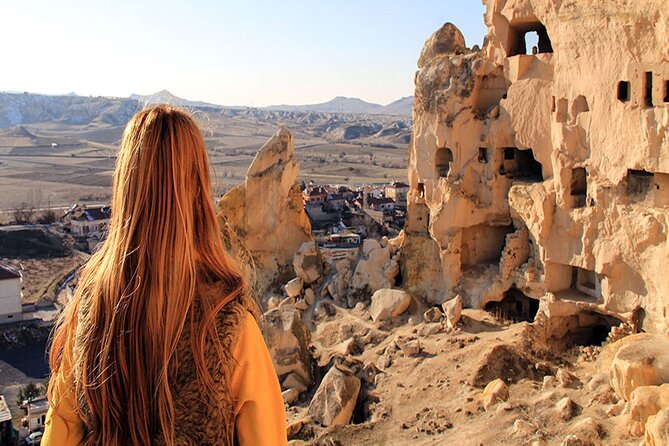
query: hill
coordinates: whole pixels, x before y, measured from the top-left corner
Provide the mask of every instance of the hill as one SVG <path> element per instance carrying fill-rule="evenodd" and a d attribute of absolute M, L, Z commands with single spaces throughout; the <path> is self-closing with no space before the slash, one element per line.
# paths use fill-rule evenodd
<path fill-rule="evenodd" d="M 131 94 L 128 99 L 136 100 L 146 105 L 161 104 L 168 104 L 183 107 L 206 108 L 220 109 L 225 107 L 215 104 L 199 101 L 192 101 L 179 97 L 164 89 L 155 93 L 148 95 Z"/>
<path fill-rule="evenodd" d="M 271 110 L 300 111 L 309 111 L 329 113 L 373 114 L 404 115 L 411 115 L 413 104 L 413 96 L 402 98 L 385 106 L 379 104 L 367 102 L 358 98 L 338 96 L 327 102 L 315 104 L 293 105 L 289 105 L 285 104 L 266 107 L 266 109 Z"/>

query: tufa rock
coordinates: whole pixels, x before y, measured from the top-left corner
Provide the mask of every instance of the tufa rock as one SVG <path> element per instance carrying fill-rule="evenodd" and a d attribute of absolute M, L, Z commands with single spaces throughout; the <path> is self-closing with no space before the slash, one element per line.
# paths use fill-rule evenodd
<path fill-rule="evenodd" d="M 369 311 L 371 317 L 374 322 L 379 322 L 402 315 L 409 307 L 411 303 L 411 298 L 407 293 L 402 290 L 396 289 L 379 289 L 372 295 L 371 304 Z"/>
<path fill-rule="evenodd" d="M 427 39 L 421 52 L 418 62 L 418 67 L 423 68 L 439 55 L 458 55 L 466 53 L 468 50 L 465 44 L 464 38 L 462 34 L 456 26 L 450 23 L 446 23 L 438 30 Z"/>
<path fill-rule="evenodd" d="M 336 425 L 344 425 L 349 423 L 354 410 L 361 385 L 360 379 L 347 370 L 335 365 L 327 372 L 313 397 L 308 410 L 308 415 L 318 422 L 325 426 Z"/>
<path fill-rule="evenodd" d="M 311 336 L 310 332 L 301 319 L 299 310 L 288 307 L 280 307 L 266 312 L 263 316 L 263 332 L 277 375 L 281 377 L 294 373 L 300 376 L 304 384 L 308 386 L 312 383 L 311 370 L 311 357 L 309 351 L 309 347 Z"/>
<path fill-rule="evenodd" d="M 293 137 L 286 128 L 282 127 L 260 148 L 247 172 L 245 183 L 230 190 L 219 200 L 217 213 L 225 246 L 232 255 L 246 265 L 248 276 L 253 271 L 256 276 L 251 278 L 259 289 L 264 292 L 290 268 L 295 254 L 305 242 L 313 240 L 310 224 L 303 205 L 302 194 L 296 181 L 299 174 L 299 163 L 295 155 Z"/>

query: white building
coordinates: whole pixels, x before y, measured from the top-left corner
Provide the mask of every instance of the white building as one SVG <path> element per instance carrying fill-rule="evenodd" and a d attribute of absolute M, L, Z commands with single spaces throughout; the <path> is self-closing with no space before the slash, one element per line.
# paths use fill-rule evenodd
<path fill-rule="evenodd" d="M 108 206 L 87 207 L 76 204 L 67 212 L 63 218 L 64 226 L 74 235 L 85 237 L 94 237 L 100 240 L 110 223 L 111 217 L 111 208 Z"/>
<path fill-rule="evenodd" d="M 49 407 L 49 403 L 46 397 L 42 397 L 29 401 L 27 404 L 27 408 L 28 428 L 30 432 L 37 431 L 43 431 L 46 417 Z"/>
<path fill-rule="evenodd" d="M 0 324 L 13 322 L 22 320 L 22 294 L 21 290 L 22 282 L 22 277 L 20 272 L 6 266 L 0 265 Z"/>

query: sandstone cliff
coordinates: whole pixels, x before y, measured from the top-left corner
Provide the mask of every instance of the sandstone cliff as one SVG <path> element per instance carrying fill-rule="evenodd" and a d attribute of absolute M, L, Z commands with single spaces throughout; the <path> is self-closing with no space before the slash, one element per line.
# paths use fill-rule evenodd
<path fill-rule="evenodd" d="M 468 307 L 494 309 L 531 321 L 539 306 L 550 317 L 559 318 L 561 327 L 572 318 L 570 329 L 547 336 L 578 337 L 586 331 L 630 321 L 646 332 L 668 331 L 669 282 L 662 272 L 669 253 L 666 234 L 669 227 L 669 62 L 669 14 L 664 3 L 648 1 L 625 3 L 596 1 L 549 2 L 544 0 L 487 0 L 485 19 L 489 31 L 482 51 L 468 50 L 458 29 L 448 23 L 428 39 L 419 59 L 416 80 L 413 138 L 409 150 L 409 176 L 412 189 L 402 257 L 415 261 L 401 263 L 406 287 L 434 304 L 460 293 Z M 537 40 L 525 43 L 530 34 Z"/>

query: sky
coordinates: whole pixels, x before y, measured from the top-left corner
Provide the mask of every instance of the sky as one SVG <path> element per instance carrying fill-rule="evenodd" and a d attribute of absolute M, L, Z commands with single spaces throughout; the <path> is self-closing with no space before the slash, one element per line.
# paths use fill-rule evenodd
<path fill-rule="evenodd" d="M 3 44 L 0 71 L 0 91 L 25 91 L 48 94 L 76 94 L 126 97 L 133 93 L 148 94 L 165 89 L 180 97 L 225 105 L 259 106 L 326 102 L 336 96 L 358 97 L 366 101 L 385 104 L 412 94 L 416 62 L 426 39 L 445 22 L 453 22 L 462 32 L 468 46 L 481 45 L 486 31 L 483 21 L 484 8 L 479 0 L 285 0 L 281 2 L 266 0 L 160 0 L 56 0 L 3 0 L 0 6 L 0 40 Z"/>

